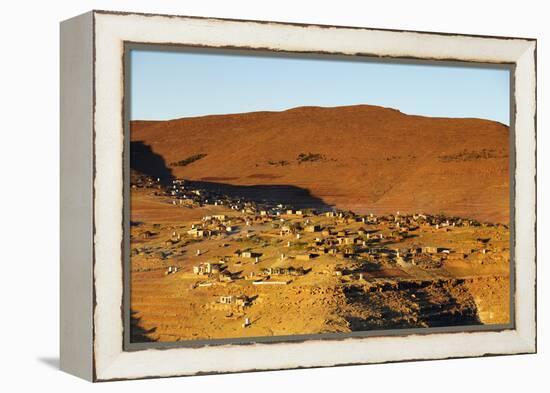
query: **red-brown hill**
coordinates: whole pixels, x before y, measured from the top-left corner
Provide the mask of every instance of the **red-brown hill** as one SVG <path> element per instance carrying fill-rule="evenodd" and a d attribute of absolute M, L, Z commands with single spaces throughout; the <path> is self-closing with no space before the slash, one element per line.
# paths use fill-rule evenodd
<path fill-rule="evenodd" d="M 131 141 L 140 142 L 161 158 L 175 177 L 240 185 L 290 185 L 307 189 L 328 204 L 362 213 L 411 212 L 442 213 L 474 218 L 484 221 L 509 223 L 509 128 L 497 122 L 479 119 L 438 118 L 408 115 L 393 109 L 364 105 L 330 108 L 301 107 L 279 112 L 260 112 L 187 118 L 165 121 L 132 121 L 131 126 Z"/>

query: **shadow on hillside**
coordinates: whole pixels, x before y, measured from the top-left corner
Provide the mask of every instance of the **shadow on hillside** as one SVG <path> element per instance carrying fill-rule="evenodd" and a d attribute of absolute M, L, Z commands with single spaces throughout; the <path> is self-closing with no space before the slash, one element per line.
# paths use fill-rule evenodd
<path fill-rule="evenodd" d="M 163 157 L 160 155 L 152 151 L 151 147 L 141 141 L 130 141 L 130 168 L 148 176 L 155 178 L 160 178 L 163 183 L 170 183 L 174 178 L 172 171 L 167 165 Z"/>
<path fill-rule="evenodd" d="M 332 206 L 323 201 L 322 199 L 311 194 L 310 190 L 291 185 L 252 185 L 246 186 L 212 182 L 198 181 L 190 181 L 186 183 L 192 188 L 196 188 L 205 190 L 209 192 L 234 198 L 240 198 L 257 202 L 288 205 L 294 208 L 303 209 L 315 209 L 320 212 L 332 210 Z"/>
<path fill-rule="evenodd" d="M 477 307 L 471 294 L 466 290 L 451 290 L 444 285 L 431 282 L 406 282 L 402 283 L 387 284 L 382 287 L 382 291 L 369 293 L 360 287 L 349 287 L 345 289 L 344 294 L 349 304 L 366 312 L 363 316 L 353 315 L 346 317 L 352 331 L 364 331 L 380 329 L 390 329 L 465 326 L 482 324 L 479 318 Z"/>
<path fill-rule="evenodd" d="M 321 211 L 327 211 L 332 209 L 332 206 L 325 203 L 322 199 L 312 195 L 308 189 L 298 187 L 291 185 L 264 185 L 260 184 L 256 185 L 245 186 L 214 182 L 204 181 L 190 181 L 186 183 L 192 188 L 202 189 L 212 193 L 233 198 L 242 198 L 248 200 L 267 203 L 288 205 L 294 208 L 303 209 L 309 208 Z M 130 141 L 130 168 L 144 175 L 161 179 L 161 183 L 168 184 L 176 178 L 162 156 L 153 151 L 150 146 L 141 141 Z"/>
<path fill-rule="evenodd" d="M 142 328 L 140 321 L 142 319 L 135 316 L 137 314 L 135 311 L 131 311 L 130 324 L 130 342 L 133 343 L 154 342 L 158 340 L 149 337 L 150 334 L 155 332 L 156 328 L 148 329 Z"/>

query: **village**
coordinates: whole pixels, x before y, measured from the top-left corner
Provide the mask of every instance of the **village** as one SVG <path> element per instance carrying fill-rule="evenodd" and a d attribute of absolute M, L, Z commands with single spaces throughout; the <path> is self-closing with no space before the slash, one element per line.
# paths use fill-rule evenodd
<path fill-rule="evenodd" d="M 498 323 L 508 317 L 508 307 L 482 297 L 486 277 L 501 277 L 505 282 L 509 258 L 508 228 L 501 224 L 483 223 L 470 219 L 418 213 L 362 214 L 330 208 L 299 207 L 273 201 L 255 201 L 203 189 L 182 179 L 174 179 L 168 184 L 146 176 L 132 182 L 132 194 L 153 201 L 159 209 L 176 212 L 184 218 L 162 223 L 132 221 L 131 233 L 132 309 L 139 314 L 145 328 L 154 330 L 150 339 L 166 341 L 191 339 L 317 333 L 321 331 L 348 331 L 389 326 L 431 326 L 434 299 L 419 299 L 430 291 L 449 303 L 448 309 L 442 304 L 439 308 L 442 320 L 457 323 Z M 389 289 L 392 294 L 380 294 L 378 301 L 388 295 L 386 307 L 404 307 L 397 297 L 406 295 L 411 309 L 388 321 L 370 319 L 376 310 L 363 300 Z M 155 298 L 163 290 L 177 303 L 173 308 L 182 310 L 155 321 Z M 286 307 L 289 317 L 286 322 L 278 312 L 273 315 L 273 308 Z M 423 311 L 430 315 L 422 320 Z M 478 299 L 471 292 L 479 292 Z"/>

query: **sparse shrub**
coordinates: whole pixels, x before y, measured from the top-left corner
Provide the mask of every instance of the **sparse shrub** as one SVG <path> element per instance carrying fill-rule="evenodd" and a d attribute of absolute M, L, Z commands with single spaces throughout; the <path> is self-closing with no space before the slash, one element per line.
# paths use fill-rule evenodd
<path fill-rule="evenodd" d="M 495 158 L 499 158 L 506 157 L 505 153 L 500 153 L 492 149 L 484 149 L 486 148 L 476 151 L 472 151 L 465 149 L 459 153 L 447 155 L 442 155 L 438 157 L 442 162 L 461 161 L 468 161 L 481 160 Z"/>
<path fill-rule="evenodd" d="M 268 161 L 268 164 L 274 166 L 286 166 L 290 164 L 288 161 L 284 160 L 281 160 L 277 161 Z"/>
<path fill-rule="evenodd" d="M 186 166 L 207 156 L 208 155 L 204 153 L 200 153 L 188 157 L 184 159 L 170 164 L 172 166 Z"/>
<path fill-rule="evenodd" d="M 297 160 L 299 164 L 303 163 L 304 162 L 314 162 L 318 161 L 325 160 L 325 156 L 319 153 L 313 153 L 309 152 L 311 153 L 301 153 L 297 156 Z"/>

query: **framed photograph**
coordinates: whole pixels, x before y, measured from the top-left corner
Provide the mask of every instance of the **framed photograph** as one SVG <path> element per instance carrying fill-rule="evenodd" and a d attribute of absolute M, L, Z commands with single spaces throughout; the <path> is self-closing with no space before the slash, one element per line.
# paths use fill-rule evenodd
<path fill-rule="evenodd" d="M 94 11 L 61 23 L 61 368 L 91 381 L 191 375 L 527 353 L 536 353 L 536 40 L 347 27 Z"/>

